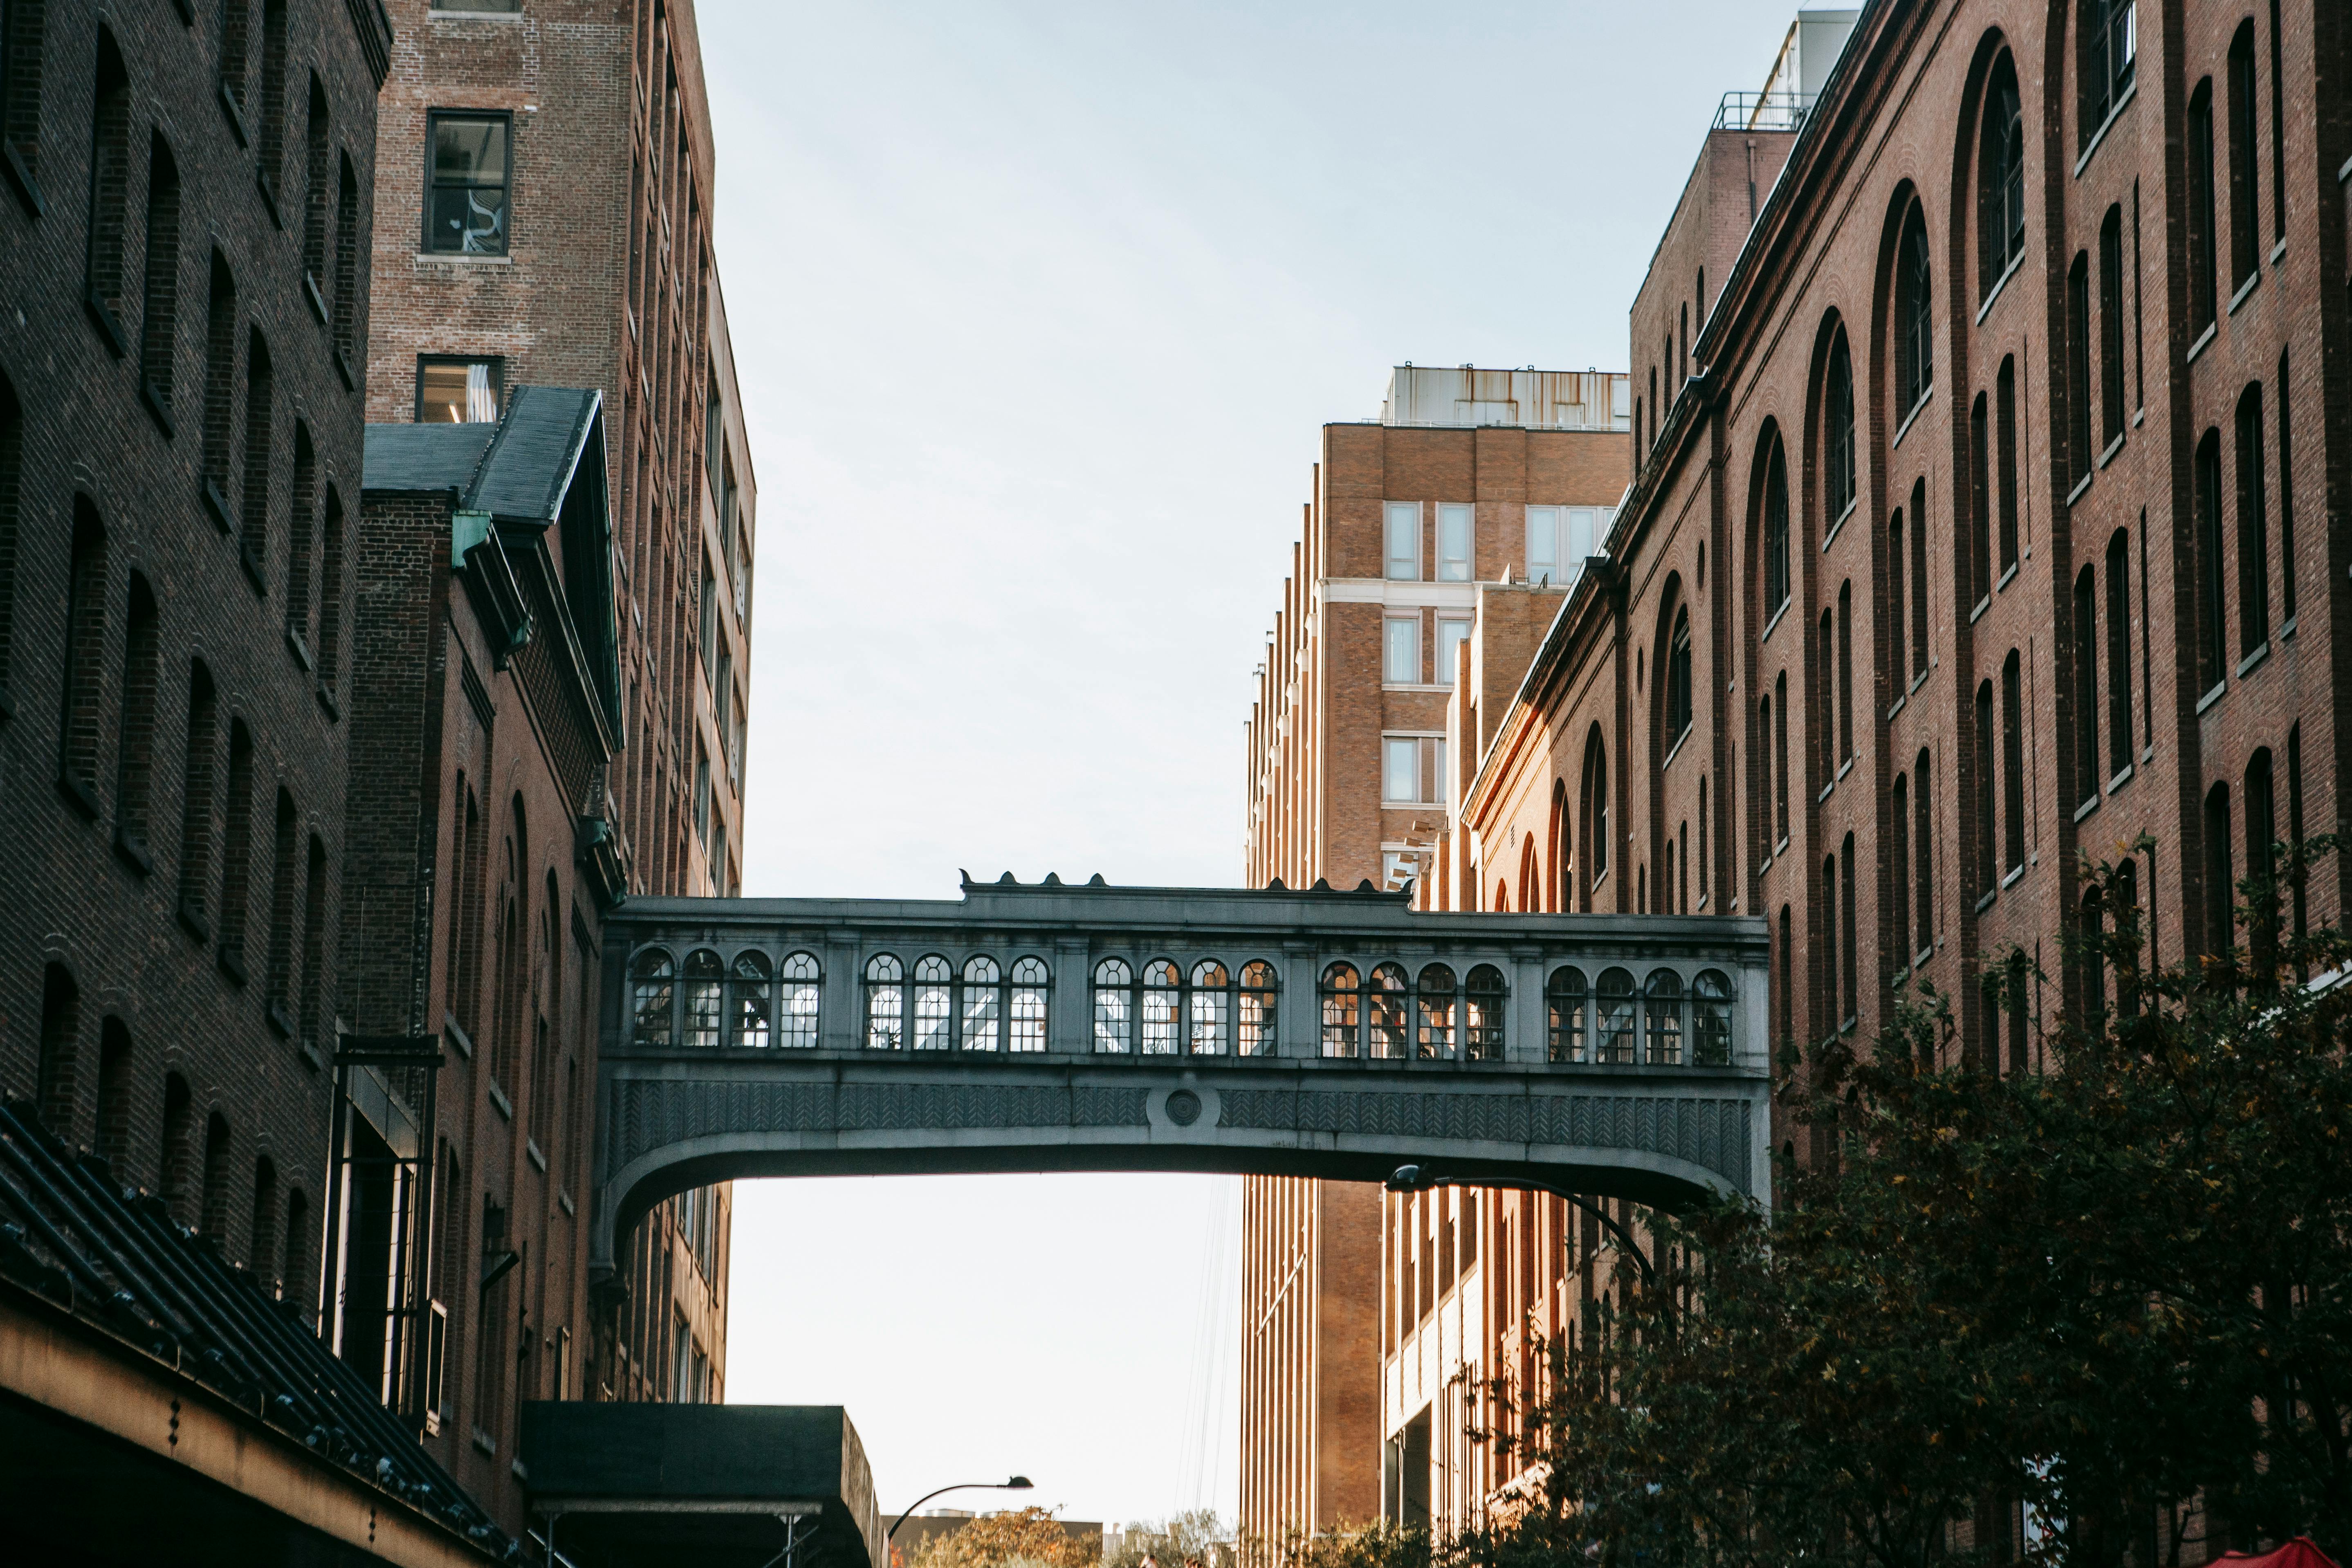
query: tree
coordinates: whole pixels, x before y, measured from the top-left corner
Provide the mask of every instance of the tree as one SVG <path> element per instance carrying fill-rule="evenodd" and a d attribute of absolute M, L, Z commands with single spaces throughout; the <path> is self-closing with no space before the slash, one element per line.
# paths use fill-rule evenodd
<path fill-rule="evenodd" d="M 1234 1531 L 1210 1508 L 1182 1511 L 1163 1521 L 1129 1523 L 1116 1549 L 1104 1554 L 1103 1568 L 1140 1568 L 1148 1557 L 1160 1568 L 1186 1568 L 1187 1563 L 1197 1563 L 1200 1568 L 1230 1568 Z"/>
<path fill-rule="evenodd" d="M 1097 1568 L 1103 1552 L 1099 1535 L 1075 1535 L 1044 1508 L 1031 1506 L 974 1518 L 959 1529 L 933 1537 L 914 1552 L 893 1552 L 897 1568 Z"/>

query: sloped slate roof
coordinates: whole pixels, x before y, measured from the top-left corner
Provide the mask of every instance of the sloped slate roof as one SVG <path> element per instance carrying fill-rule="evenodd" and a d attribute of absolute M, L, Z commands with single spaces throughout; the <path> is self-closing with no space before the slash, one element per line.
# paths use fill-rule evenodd
<path fill-rule="evenodd" d="M 379 1491 L 436 1519 L 495 1558 L 508 1554 L 511 1542 L 477 1502 L 420 1447 L 415 1435 L 381 1405 L 369 1385 L 294 1316 L 169 1216 L 160 1198 L 120 1183 L 103 1159 L 68 1148 L 35 1119 L 24 1101 L 0 1100 L 0 1280 L 47 1300 L 157 1365 L 161 1373 L 193 1379 Z"/>
<path fill-rule="evenodd" d="M 594 425 L 601 400 L 595 390 L 520 385 L 513 390 L 501 420 L 495 424 L 392 424 L 369 426 L 365 431 L 364 490 L 409 493 L 458 491 L 458 510 L 488 513 L 503 521 L 554 522 Z"/>

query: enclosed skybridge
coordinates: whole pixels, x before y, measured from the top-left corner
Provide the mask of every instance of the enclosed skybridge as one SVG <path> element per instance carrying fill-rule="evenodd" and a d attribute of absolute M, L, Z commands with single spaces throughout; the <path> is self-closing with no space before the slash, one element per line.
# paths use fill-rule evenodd
<path fill-rule="evenodd" d="M 1152 889 L 1016 883 L 1008 877 L 950 900 L 630 899 L 607 918 L 593 1261 L 608 1269 L 615 1238 L 662 1197 L 715 1181 L 760 1176 L 1077 1170 L 1284 1173 L 1378 1181 L 1403 1162 L 1672 1205 L 1711 1192 L 1767 1196 L 1767 928 L 1754 918 L 1415 912 L 1403 892 Z"/>

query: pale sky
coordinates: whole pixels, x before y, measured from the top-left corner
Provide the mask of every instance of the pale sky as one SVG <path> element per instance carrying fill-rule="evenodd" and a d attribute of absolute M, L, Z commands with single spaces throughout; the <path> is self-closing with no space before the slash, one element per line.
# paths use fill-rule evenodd
<path fill-rule="evenodd" d="M 714 220 L 760 492 L 744 892 L 768 896 L 956 897 L 958 871 L 1172 885 L 1233 884 L 1242 869 L 1244 721 L 1325 421 L 1373 417 L 1396 363 L 1628 369 L 1626 312 L 1722 92 L 1759 88 L 1794 7 L 1763 0 L 1460 5 L 698 0 L 719 166 Z M 845 1404 L 892 1511 L 935 1486 L 1024 1471 L 1067 1518 L 1127 1521 L 1237 1502 L 1238 1182 L 1217 1177 L 1063 1175 L 749 1183 L 737 1187 L 728 1393 L 733 1402 Z"/>

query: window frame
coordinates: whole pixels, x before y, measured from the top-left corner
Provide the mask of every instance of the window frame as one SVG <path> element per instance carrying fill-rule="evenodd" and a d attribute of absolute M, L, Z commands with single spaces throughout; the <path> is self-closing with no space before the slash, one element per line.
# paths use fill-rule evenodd
<path fill-rule="evenodd" d="M 420 203 L 420 250 L 428 257 L 511 257 L 513 247 L 515 116 L 511 110 L 448 108 L 428 110 L 423 146 L 422 196 Z M 445 121 L 497 121 L 504 132 L 503 205 L 498 246 L 493 249 L 467 249 L 463 243 L 466 234 L 461 230 L 459 245 L 446 248 L 437 246 L 434 215 L 435 192 L 441 188 L 435 173 L 435 150 L 439 128 Z M 485 187 L 469 184 L 456 188 L 472 190 Z"/>
<path fill-rule="evenodd" d="M 460 421 L 456 423 L 498 423 L 507 410 L 504 378 L 506 360 L 504 355 L 476 355 L 420 353 L 415 356 L 415 379 L 413 404 L 413 420 L 416 423 L 429 423 L 423 417 L 425 405 L 425 372 L 428 366 L 450 366 L 469 367 L 482 363 L 490 371 L 491 393 L 498 412 L 491 421 Z"/>

